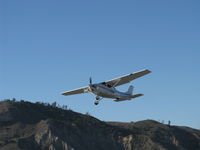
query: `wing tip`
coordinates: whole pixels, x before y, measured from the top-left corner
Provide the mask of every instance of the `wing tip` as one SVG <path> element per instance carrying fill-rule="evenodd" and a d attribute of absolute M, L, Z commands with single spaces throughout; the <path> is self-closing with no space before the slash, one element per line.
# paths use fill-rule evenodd
<path fill-rule="evenodd" d="M 65 95 L 65 93 L 60 93 L 60 95 Z"/>
<path fill-rule="evenodd" d="M 68 94 L 67 93 L 69 92 L 63 92 L 59 94 L 62 95 L 67 96 Z"/>
<path fill-rule="evenodd" d="M 152 71 L 148 69 L 144 69 L 144 70 L 147 74 L 152 72 Z"/>
<path fill-rule="evenodd" d="M 141 71 L 131 73 L 130 75 L 137 73 L 142 73 L 147 74 L 153 72 L 151 70 L 147 69 L 142 69 L 144 70 L 139 70 Z"/>
<path fill-rule="evenodd" d="M 144 96 L 144 94 L 140 94 L 140 96 Z"/>

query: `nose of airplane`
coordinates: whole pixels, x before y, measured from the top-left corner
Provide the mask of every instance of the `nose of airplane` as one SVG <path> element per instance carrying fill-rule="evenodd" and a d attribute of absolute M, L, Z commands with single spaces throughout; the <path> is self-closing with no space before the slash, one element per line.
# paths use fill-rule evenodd
<path fill-rule="evenodd" d="M 97 86 L 94 84 L 93 84 L 89 85 L 89 86 L 92 92 L 93 91 L 95 90 Z"/>

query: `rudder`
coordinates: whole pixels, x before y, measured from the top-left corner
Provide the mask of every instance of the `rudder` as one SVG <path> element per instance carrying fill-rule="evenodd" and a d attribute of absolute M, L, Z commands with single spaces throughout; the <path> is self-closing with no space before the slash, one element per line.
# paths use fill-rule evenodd
<path fill-rule="evenodd" d="M 125 93 L 130 94 L 134 93 L 133 92 L 133 88 L 135 88 L 131 85 L 130 84 L 128 91 Z"/>

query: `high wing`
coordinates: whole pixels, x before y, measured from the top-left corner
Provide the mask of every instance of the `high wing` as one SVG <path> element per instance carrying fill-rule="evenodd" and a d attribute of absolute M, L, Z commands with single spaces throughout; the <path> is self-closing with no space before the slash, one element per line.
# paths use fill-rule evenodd
<path fill-rule="evenodd" d="M 85 87 L 73 90 L 61 93 L 61 94 L 66 96 L 76 94 L 86 93 L 90 91 L 90 89 L 88 85 L 87 87 Z"/>
<path fill-rule="evenodd" d="M 132 73 L 128 75 L 127 75 L 114 79 L 104 82 L 105 83 L 108 85 L 115 87 L 120 85 L 125 84 L 131 81 L 147 74 L 151 72 L 152 71 L 145 69 L 147 70 L 142 70 L 138 72 Z"/>

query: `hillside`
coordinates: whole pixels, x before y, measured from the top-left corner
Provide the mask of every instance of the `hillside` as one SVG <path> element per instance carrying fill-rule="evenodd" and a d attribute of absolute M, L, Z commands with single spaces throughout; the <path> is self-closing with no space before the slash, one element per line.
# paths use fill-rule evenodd
<path fill-rule="evenodd" d="M 38 103 L 5 101 L 0 103 L 0 150 L 77 150 L 148 150 L 200 150 L 200 131 L 198 130 L 186 127 L 170 126 L 165 125 L 152 120 L 148 120 L 132 123 L 110 122 L 104 122 L 88 115 L 85 115 L 68 110 L 64 110 L 50 105 L 45 105 Z"/>

